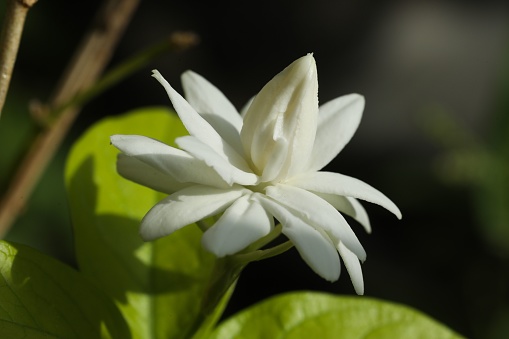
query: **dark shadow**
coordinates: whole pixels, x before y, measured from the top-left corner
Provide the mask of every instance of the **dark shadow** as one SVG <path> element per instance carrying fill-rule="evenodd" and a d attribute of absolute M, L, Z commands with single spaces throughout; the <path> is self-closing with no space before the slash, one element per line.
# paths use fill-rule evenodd
<path fill-rule="evenodd" d="M 12 282 L 2 295 L 3 308 L 16 310 L 9 313 L 9 333 L 13 334 L 18 330 L 20 336 L 35 337 L 51 334 L 57 337 L 66 337 L 101 338 L 105 328 L 114 339 L 128 339 L 132 337 L 127 324 L 117 307 L 110 298 L 87 280 L 79 272 L 55 259 L 26 246 L 10 243 L 16 251 L 10 272 Z"/>
<path fill-rule="evenodd" d="M 140 260 L 137 252 L 144 243 L 138 233 L 140 221 L 120 215 L 95 214 L 98 188 L 94 181 L 93 175 L 94 161 L 90 156 L 82 163 L 71 182 L 70 189 L 70 203 L 73 216 L 76 254 L 79 269 L 113 298 L 123 303 L 127 302 L 126 295 L 128 291 L 152 295 L 162 293 L 174 293 L 188 288 L 196 283 L 200 283 L 200 278 L 187 275 L 171 269 L 164 269 L 165 262 L 170 262 L 169 258 L 155 258 L 156 265 L 148 264 Z M 153 242 L 153 246 L 165 246 L 164 239 Z M 79 220 L 75 214 L 77 209 L 81 211 Z"/>

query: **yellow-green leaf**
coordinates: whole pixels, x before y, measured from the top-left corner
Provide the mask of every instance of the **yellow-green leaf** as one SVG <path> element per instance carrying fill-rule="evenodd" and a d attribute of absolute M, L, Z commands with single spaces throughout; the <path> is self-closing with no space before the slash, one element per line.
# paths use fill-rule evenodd
<path fill-rule="evenodd" d="M 140 221 L 149 209 L 165 196 L 127 180 L 118 175 L 115 167 L 117 151 L 109 142 L 109 137 L 114 134 L 135 134 L 148 136 L 172 145 L 174 139 L 187 133 L 181 122 L 173 112 L 160 108 L 145 108 L 117 117 L 107 118 L 95 124 L 76 142 L 68 159 L 66 170 L 66 178 L 73 222 L 78 263 L 81 271 L 101 287 L 114 299 L 127 320 L 134 338 L 184 338 L 199 321 L 201 302 L 205 287 L 211 274 L 215 260 L 214 256 L 204 251 L 200 242 L 201 232 L 195 225 L 186 227 L 171 235 L 153 242 L 143 242 L 138 233 Z"/>
<path fill-rule="evenodd" d="M 331 339 L 335 338 L 348 339 L 368 338 L 385 339 L 429 339 L 456 339 L 461 337 L 449 329 L 423 314 L 408 307 L 365 297 L 345 297 L 313 292 L 300 292 L 280 295 L 264 301 L 237 314 L 220 325 L 212 335 L 210 339 L 251 338 L 279 338 L 306 339 L 310 338 Z"/>
<path fill-rule="evenodd" d="M 115 304 L 108 297 L 89 282 L 79 273 L 62 263 L 29 247 L 0 241 L 0 338 L 25 338 L 29 339 L 48 338 L 111 338 L 126 339 L 131 338 L 126 324 Z"/>

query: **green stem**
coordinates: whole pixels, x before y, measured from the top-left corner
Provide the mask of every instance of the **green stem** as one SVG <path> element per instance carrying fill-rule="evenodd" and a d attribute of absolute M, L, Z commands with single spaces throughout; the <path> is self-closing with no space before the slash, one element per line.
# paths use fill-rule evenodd
<path fill-rule="evenodd" d="M 274 240 L 281 234 L 282 230 L 282 225 L 278 224 L 269 234 L 263 237 L 255 242 L 239 253 L 240 254 L 247 254 L 255 251 L 259 249 L 268 244 Z"/>
<path fill-rule="evenodd" d="M 292 248 L 293 248 L 294 244 L 290 241 L 286 241 L 286 242 L 268 249 L 266 250 L 262 250 L 261 256 L 260 256 L 255 260 L 252 261 L 258 261 L 270 258 L 283 253 Z"/>
<path fill-rule="evenodd" d="M 236 281 L 242 270 L 248 263 L 242 263 L 231 256 L 230 257 L 220 258 L 216 259 L 209 283 L 205 290 L 201 305 L 201 310 L 194 322 L 182 336 L 184 338 L 189 338 L 198 339 L 203 337 L 208 334 L 210 329 L 214 326 L 219 319 L 234 289 Z"/>
<path fill-rule="evenodd" d="M 242 262 L 247 262 L 245 263 L 251 262 L 258 261 L 270 258 L 283 253 L 290 249 L 294 246 L 291 241 L 287 241 L 279 245 L 263 250 L 258 250 L 247 253 L 244 253 L 235 255 L 236 259 Z"/>
<path fill-rule="evenodd" d="M 202 310 L 205 315 L 211 314 L 218 305 L 227 292 L 236 282 L 242 270 L 248 263 L 237 259 L 237 256 L 229 256 L 222 258 L 218 258 L 215 263 L 210 283 L 205 293 L 202 304 Z"/>
<path fill-rule="evenodd" d="M 230 296 L 233 292 L 236 282 L 242 271 L 248 263 L 265 259 L 275 256 L 284 252 L 293 247 L 293 244 L 289 241 L 265 250 L 259 250 L 258 248 L 263 247 L 281 234 L 282 225 L 278 225 L 270 234 L 254 243 L 245 250 L 237 254 L 216 259 L 209 284 L 206 289 L 202 300 L 201 311 L 200 315 L 189 329 L 185 338 L 191 338 L 198 339 L 205 335 L 215 325 L 223 311 Z M 198 226 L 204 231 L 208 229 L 207 223 L 203 221 L 198 221 Z"/>
<path fill-rule="evenodd" d="M 258 250 L 248 253 L 229 256 L 217 259 L 214 268 L 211 281 L 205 295 L 203 303 L 203 310 L 206 315 L 210 314 L 217 306 L 225 294 L 235 283 L 244 267 L 250 262 L 263 260 L 283 253 L 294 246 L 291 241 L 287 241 L 287 242 L 265 250 Z"/>

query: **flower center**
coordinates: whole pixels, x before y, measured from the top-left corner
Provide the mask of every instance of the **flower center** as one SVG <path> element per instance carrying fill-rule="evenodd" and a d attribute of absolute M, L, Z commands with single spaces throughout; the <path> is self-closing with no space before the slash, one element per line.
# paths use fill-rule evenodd
<path fill-rule="evenodd" d="M 265 191 L 266 187 L 271 186 L 275 183 L 272 182 L 262 182 L 256 185 L 248 186 L 249 185 L 243 186 L 246 188 L 254 192 L 265 194 Z"/>

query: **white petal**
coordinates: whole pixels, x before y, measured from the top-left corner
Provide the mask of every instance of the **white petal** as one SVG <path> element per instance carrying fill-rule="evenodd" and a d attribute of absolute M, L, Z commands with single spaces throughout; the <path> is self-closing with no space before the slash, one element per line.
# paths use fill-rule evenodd
<path fill-rule="evenodd" d="M 280 204 L 283 205 L 297 215 L 305 222 L 312 225 L 316 228 L 320 228 L 324 230 L 334 242 L 341 241 L 356 254 L 360 258 L 365 258 L 366 254 L 361 244 L 343 216 L 331 205 L 319 197 L 312 193 L 305 190 L 287 185 L 279 185 L 275 186 L 270 186 L 266 188 L 266 195 L 272 198 Z"/>
<path fill-rule="evenodd" d="M 202 160 L 209 166 L 214 169 L 219 176 L 231 186 L 235 183 L 243 185 L 255 185 L 258 181 L 258 177 L 253 173 L 240 169 L 217 154 L 209 145 L 202 142 L 198 139 L 192 136 L 186 136 L 175 139 L 175 141 L 179 147 L 188 152 L 198 159 Z M 248 170 L 246 163 L 242 167 Z"/>
<path fill-rule="evenodd" d="M 381 206 L 396 215 L 400 220 L 402 216 L 400 211 L 394 203 L 382 193 L 371 186 L 355 178 L 331 172 L 314 172 L 301 175 L 290 180 L 286 183 L 308 190 L 322 193 L 335 194 L 352 197 L 370 202 Z"/>
<path fill-rule="evenodd" d="M 292 242 L 305 262 L 319 275 L 329 281 L 335 281 L 339 278 L 340 272 L 340 263 L 337 250 L 328 235 L 320 231 L 304 221 L 295 211 L 291 210 L 267 197 L 260 195 L 260 201 L 267 210 L 284 226 L 282 231 Z"/>
<path fill-rule="evenodd" d="M 153 240 L 170 234 L 187 225 L 222 212 L 225 209 L 234 201 L 244 194 L 246 190 L 241 187 L 234 187 L 227 190 L 209 187 L 201 185 L 195 185 L 183 189 L 174 193 L 161 201 L 157 204 L 146 214 L 141 223 L 140 234 L 145 241 Z"/>
<path fill-rule="evenodd" d="M 181 77 L 183 87 L 186 99 L 191 105 L 221 136 L 228 144 L 235 148 L 240 155 L 243 152 L 240 140 L 240 132 L 243 122 L 241 117 L 233 105 L 220 90 L 200 75 L 191 71 L 186 71 Z"/>
<path fill-rule="evenodd" d="M 337 250 L 328 237 L 304 222 L 300 219 L 294 216 L 289 213 L 282 231 L 292 242 L 305 262 L 313 269 L 313 271 L 325 279 L 332 282 L 339 279 L 341 266 Z"/>
<path fill-rule="evenodd" d="M 351 215 L 354 219 L 362 225 L 367 233 L 371 233 L 371 231 L 372 231 L 370 222 L 369 217 L 365 209 L 362 205 L 357 199 L 350 197 L 346 197 L 350 202 L 354 208 L 355 211 L 355 215 Z"/>
<path fill-rule="evenodd" d="M 309 164 L 309 170 L 316 171 L 321 169 L 336 157 L 339 153 L 350 140 L 356 131 L 360 122 L 365 103 L 364 97 L 357 94 L 351 94 L 340 97 L 328 102 L 320 107 L 318 118 L 318 127 L 312 153 Z"/>
<path fill-rule="evenodd" d="M 242 118 L 243 120 L 247 112 L 255 97 L 254 95 L 253 97 L 249 99 L 247 103 L 243 106 L 240 112 Z"/>
<path fill-rule="evenodd" d="M 355 290 L 358 295 L 364 295 L 364 287 L 363 276 L 361 266 L 359 260 L 356 255 L 340 242 L 338 246 L 338 250 L 350 276 L 353 285 Z"/>
<path fill-rule="evenodd" d="M 233 147 L 225 141 L 215 129 L 177 92 L 173 89 L 157 70 L 154 70 L 152 76 L 162 84 L 166 91 L 176 111 L 189 133 L 204 143 L 206 143 L 225 159 L 228 159 L 231 163 L 233 159 L 242 158 L 241 154 L 237 153 Z"/>
<path fill-rule="evenodd" d="M 286 156 L 285 164 L 280 177 L 291 176 L 303 170 L 307 166 L 314 142 L 318 116 L 318 87 L 316 65 L 312 55 L 308 55 L 295 61 L 265 85 L 252 102 L 244 118 L 244 123 L 241 133 L 242 142 L 246 156 L 251 159 L 259 175 L 272 158 L 281 158 L 272 154 L 280 151 L 276 146 L 277 141 L 281 138 L 288 142 L 288 150 L 283 150 Z"/>
<path fill-rule="evenodd" d="M 286 164 L 287 153 L 289 148 L 287 140 L 283 138 L 279 138 L 279 139 L 275 141 L 274 147 L 274 151 L 268 161 L 262 173 L 260 181 L 263 182 L 269 182 L 275 180 L 281 173 L 283 169 Z"/>
<path fill-rule="evenodd" d="M 187 185 L 179 182 L 172 177 L 145 163 L 133 157 L 128 156 L 122 153 L 119 153 L 117 159 L 117 172 L 122 176 L 127 179 L 160 192 L 171 194 L 189 185 Z"/>
<path fill-rule="evenodd" d="M 174 148 L 156 140 L 147 137 L 134 135 L 113 135 L 110 138 L 112 144 L 121 151 L 127 155 L 133 157 L 163 173 L 165 173 L 173 178 L 177 181 L 184 183 L 195 183 L 219 187 L 227 187 L 226 182 L 211 168 L 202 161 L 181 150 Z"/>
<path fill-rule="evenodd" d="M 270 232 L 273 227 L 273 217 L 266 212 L 257 200 L 251 199 L 251 194 L 247 194 L 236 200 L 224 213 L 216 223 L 203 234 L 202 239 L 202 243 L 205 248 L 219 257 L 234 254 L 238 252 Z"/>
<path fill-rule="evenodd" d="M 366 211 L 362 205 L 354 198 L 342 196 L 341 195 L 321 193 L 317 192 L 312 192 L 317 195 L 326 201 L 339 211 L 353 218 L 363 226 L 367 233 L 371 233 L 371 227 L 370 223 L 369 218 Z"/>

